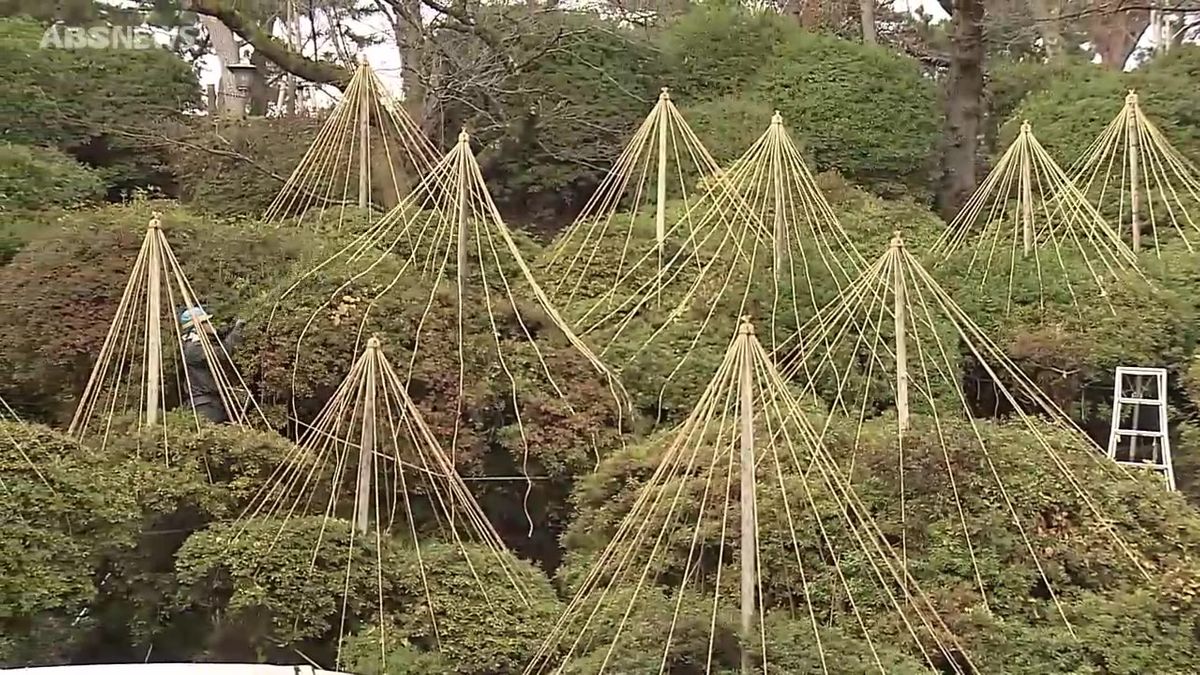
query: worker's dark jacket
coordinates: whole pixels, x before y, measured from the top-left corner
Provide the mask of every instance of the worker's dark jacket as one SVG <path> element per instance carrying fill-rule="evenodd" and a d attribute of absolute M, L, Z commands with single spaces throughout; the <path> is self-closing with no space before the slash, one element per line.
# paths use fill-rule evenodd
<path fill-rule="evenodd" d="M 198 407 L 205 404 L 222 403 L 216 379 L 205 356 L 203 345 L 199 340 L 187 342 L 182 351 L 193 405 Z M 212 344 L 216 358 L 228 376 L 234 371 L 225 354 L 231 355 L 241 336 L 241 325 L 236 324 L 215 336 L 222 345 Z M 223 344 L 224 352 L 220 349 Z"/>

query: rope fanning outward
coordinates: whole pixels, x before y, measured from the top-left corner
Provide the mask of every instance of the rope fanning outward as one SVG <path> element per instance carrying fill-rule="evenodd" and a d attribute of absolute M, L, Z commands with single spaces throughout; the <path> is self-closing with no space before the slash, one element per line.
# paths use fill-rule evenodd
<path fill-rule="evenodd" d="M 341 98 L 309 148 L 263 216 L 264 221 L 277 224 L 293 217 L 299 224 L 311 219 L 321 223 L 329 212 L 336 213 L 337 230 L 345 230 L 354 208 L 370 208 L 380 203 L 394 203 L 403 197 L 414 177 L 423 175 L 437 163 L 437 153 L 417 124 L 412 120 L 399 102 L 389 94 L 384 84 L 364 59 L 359 65 Z"/>
<path fill-rule="evenodd" d="M 484 601 L 491 605 L 494 591 L 481 578 L 480 564 L 497 571 L 525 605 L 530 604 L 525 580 L 496 530 L 492 527 L 408 394 L 403 379 L 385 355 L 379 338 L 370 338 L 363 353 L 315 421 L 251 501 L 232 532 L 229 545 L 251 536 L 251 523 L 276 523 L 261 555 L 267 558 L 281 541 L 312 531 L 295 524 L 313 516 L 323 521 L 311 543 L 314 563 L 338 522 L 353 524 L 346 553 L 345 588 L 341 604 L 339 637 L 343 642 L 348 631 L 351 578 L 364 573 L 357 565 L 371 564 L 370 576 L 376 583 L 379 653 L 383 664 L 394 645 L 390 627 L 400 613 L 425 614 L 432 628 L 432 639 L 440 647 L 439 621 L 424 555 L 427 547 L 448 543 L 457 549 Z M 403 542 L 415 559 L 424 597 L 414 600 L 423 604 L 420 613 L 387 595 L 384 582 L 385 552 L 394 542 Z M 366 545 L 374 557 L 366 562 L 353 553 Z M 344 663 L 339 641 L 339 667 Z M 319 573 L 311 565 L 308 574 Z"/>
<path fill-rule="evenodd" d="M 1137 524 L 1116 520 L 1098 500 L 1081 472 L 1095 472 L 1107 482 L 1135 480 L 1127 470 L 1105 459 L 1101 451 L 1048 395 L 1041 391 L 976 325 L 906 247 L 898 232 L 885 252 L 791 342 L 778 351 L 784 374 L 798 383 L 802 396 L 823 399 L 830 411 L 818 433 L 827 447 L 844 446 L 848 455 L 842 468 L 849 481 L 874 480 L 855 459 L 866 448 L 894 448 L 895 459 L 891 467 L 875 465 L 875 470 L 894 473 L 898 491 L 901 560 L 907 570 L 910 556 L 908 534 L 930 528 L 930 513 L 912 513 L 910 498 L 924 499 L 927 508 L 931 489 L 949 506 L 942 515 L 952 531 L 942 533 L 947 548 L 961 546 L 974 583 L 975 602 L 986 611 L 995 611 L 994 594 L 1004 583 L 1005 569 L 981 563 L 980 521 L 1010 531 L 1018 544 L 1010 555 L 1027 560 L 1069 634 L 1075 635 L 1051 569 L 1062 561 L 1049 559 L 1034 535 L 1053 496 L 1029 493 L 1029 485 L 1010 483 L 1044 473 L 1066 492 L 1058 497 L 1078 501 L 1099 546 L 1111 551 L 1138 576 L 1151 578 L 1146 558 L 1127 543 L 1125 529 Z M 970 393 L 963 388 L 964 374 L 978 369 L 992 384 L 992 391 Z M 996 400 L 1001 419 L 984 420 L 977 398 L 984 396 Z"/>
<path fill-rule="evenodd" d="M 267 430 L 271 427 L 230 358 L 228 347 L 211 323 L 167 240 L 158 214 L 152 218 L 94 366 L 67 432 L 78 440 L 106 445 L 117 421 L 127 417 L 136 420 L 137 427 L 161 431 L 161 447 L 168 464 L 172 460 L 164 414 L 176 403 L 189 409 L 197 427 L 200 423 L 200 410 L 220 410 L 223 421 L 245 427 Z M 184 307 L 187 324 L 182 324 L 175 313 Z M 206 382 L 196 382 L 196 372 L 202 374 Z"/>
<path fill-rule="evenodd" d="M 947 672 L 972 673 L 971 658 L 938 616 L 933 603 L 906 572 L 870 512 L 848 484 L 842 469 L 819 441 L 802 406 L 770 360 L 745 318 L 718 368 L 687 420 L 670 434 L 651 441 L 644 452 L 614 459 L 612 467 L 603 467 L 596 486 L 631 485 L 614 494 L 596 495 L 601 521 L 586 523 L 589 540 L 602 533 L 612 540 L 575 564 L 587 562 L 587 572 L 569 568 L 563 578 L 575 592 L 525 673 L 675 672 L 676 668 L 712 672 L 801 672 L 771 635 L 784 626 L 808 644 L 788 644 L 792 650 L 816 654 L 802 672 L 843 673 L 838 663 L 857 663 L 884 674 L 894 667 L 943 664 Z M 858 639 L 862 652 L 848 655 L 826 646 L 829 638 L 850 645 L 843 635 Z M 637 462 L 635 484 L 603 472 Z M 886 640 L 911 645 L 907 657 L 882 644 Z"/>
<path fill-rule="evenodd" d="M 1200 169 L 1171 145 L 1165 135 L 1146 115 L 1139 104 L 1137 94 L 1130 90 L 1120 111 L 1069 170 L 1073 180 L 1093 206 L 1113 223 L 1135 252 L 1144 250 L 1148 238 L 1156 255 L 1160 253 L 1160 244 L 1177 237 L 1189 252 L 1195 252 L 1197 235 L 1200 231 Z"/>
<path fill-rule="evenodd" d="M 293 368 L 293 389 L 306 358 L 305 340 L 311 328 L 352 292 L 365 294 L 361 318 L 357 323 L 356 345 L 378 312 L 402 312 L 410 332 L 405 335 L 402 380 L 406 387 L 421 376 L 422 368 L 439 359 L 452 359 L 457 380 L 446 395 L 431 403 L 448 418 L 439 439 L 448 445 L 451 462 L 457 466 L 460 437 L 476 411 L 470 409 L 470 392 L 484 383 L 497 383 L 508 399 L 502 402 L 512 416 L 513 442 L 519 449 L 519 472 L 526 477 L 525 512 L 532 534 L 534 522 L 527 508 L 533 485 L 529 469 L 532 441 L 527 433 L 524 407 L 527 401 L 548 401 L 570 419 L 583 406 L 604 407 L 604 426 L 621 429 L 629 413 L 627 397 L 618 381 L 569 327 L 535 279 L 517 243 L 487 191 L 466 132 L 462 132 L 456 145 L 400 204 L 326 260 L 304 274 L 276 303 L 272 316 L 297 293 L 305 292 L 321 274 L 343 281 L 315 308 L 297 339 L 297 356 Z M 567 359 L 609 395 L 604 402 L 562 384 L 564 363 Z M 599 462 L 601 427 L 597 424 L 581 430 Z M 415 301 L 396 307 L 394 297 L 404 292 Z"/>
<path fill-rule="evenodd" d="M 1094 296 L 1106 299 L 1110 311 L 1116 312 L 1108 298 L 1110 289 L 1129 280 L 1145 280 L 1133 251 L 1042 147 L 1027 122 L 1022 125 L 1020 133 L 931 250 L 943 266 L 951 256 L 960 267 L 954 270 L 966 283 L 982 288 L 1002 281 L 1007 285 L 1004 313 L 1011 311 L 1019 296 L 1034 294 L 1036 304 L 1044 309 L 1049 296 L 1064 288 L 1073 307 L 1080 308 L 1080 298 Z M 1036 289 L 1023 288 L 1025 279 L 1036 279 Z"/>
<path fill-rule="evenodd" d="M 551 281 L 549 290 L 584 337 L 619 371 L 631 369 L 642 378 L 643 360 L 670 360 L 659 387 L 659 405 L 686 365 L 702 358 L 698 352 L 707 346 L 715 358 L 735 329 L 721 317 L 753 313 L 772 317 L 765 338 L 771 347 L 789 336 L 866 266 L 815 181 L 778 113 L 755 143 L 727 169 L 721 170 L 695 137 L 665 92 L 574 224 L 556 241 L 543 273 Z M 653 167 L 658 167 L 658 186 L 647 185 Z M 653 231 L 648 213 L 653 210 Z"/>

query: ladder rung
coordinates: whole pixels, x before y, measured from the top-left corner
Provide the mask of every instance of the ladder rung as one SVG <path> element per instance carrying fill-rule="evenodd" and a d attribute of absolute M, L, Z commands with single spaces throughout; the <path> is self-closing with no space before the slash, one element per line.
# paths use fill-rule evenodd
<path fill-rule="evenodd" d="M 1145 405 L 1165 405 L 1167 401 L 1160 399 L 1155 399 L 1133 398 L 1121 397 L 1117 399 L 1120 404 Z"/>
<path fill-rule="evenodd" d="M 1164 464 L 1160 464 L 1145 462 L 1121 461 L 1117 460 L 1116 463 L 1122 465 L 1137 468 L 1148 469 L 1160 471 L 1166 471 L 1169 467 Z"/>
<path fill-rule="evenodd" d="M 1126 429 L 1118 429 L 1116 433 L 1119 436 L 1130 436 L 1143 437 L 1160 438 L 1165 436 L 1164 432 L 1158 431 Z"/>

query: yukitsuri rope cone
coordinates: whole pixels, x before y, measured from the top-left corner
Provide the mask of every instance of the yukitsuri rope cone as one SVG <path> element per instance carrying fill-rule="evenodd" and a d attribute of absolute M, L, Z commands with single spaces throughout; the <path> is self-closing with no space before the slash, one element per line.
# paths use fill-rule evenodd
<path fill-rule="evenodd" d="M 1020 610 L 1011 604 L 1013 576 L 1018 575 L 1022 600 L 1032 584 L 1044 606 L 1039 620 L 1060 623 L 1071 635 L 1081 618 L 1077 608 L 1066 607 L 1076 590 L 1061 570 L 1072 565 L 1068 552 L 1050 542 L 1087 541 L 1086 554 L 1096 556 L 1100 576 L 1150 579 L 1155 564 L 1143 546 L 1158 546 L 1150 524 L 1144 527 L 1115 494 L 1135 486 L 1129 472 L 1106 459 L 1099 447 L 984 334 L 907 248 L 897 232 L 889 248 L 780 354 L 782 373 L 794 380 L 801 396 L 818 398 L 830 411 L 818 431 L 825 448 L 837 458 L 849 482 L 857 488 L 889 482 L 901 531 L 893 534 L 903 563 L 933 573 L 928 556 L 943 555 L 964 562 L 960 573 L 949 574 L 938 586 L 957 588 L 955 613 L 974 608 L 1001 615 Z M 1067 521 L 1046 522 L 1047 512 L 1068 511 Z"/>
<path fill-rule="evenodd" d="M 1070 170 L 1073 181 L 1098 211 L 1117 227 L 1134 252 L 1152 248 L 1157 254 L 1161 243 L 1174 238 L 1181 240 L 1189 252 L 1194 252 L 1200 230 L 1200 169 L 1171 145 L 1164 133 L 1149 119 L 1140 106 L 1137 93 L 1130 91 L 1121 110 Z"/>
<path fill-rule="evenodd" d="M 610 536 L 612 541 L 583 560 L 568 561 L 578 568 L 565 575 L 574 596 L 525 673 L 533 673 L 764 672 L 915 672 L 953 652 L 944 672 L 969 672 L 970 659 L 933 609 L 928 597 L 906 573 L 869 511 L 848 484 L 838 460 L 826 451 L 809 425 L 811 412 L 802 406 L 762 348 L 747 317 L 742 319 L 738 332 L 689 418 L 678 428 L 649 442 L 645 451 L 613 459 L 618 465 L 648 457 L 635 482 L 606 503 L 601 528 L 590 528 L 589 537 Z M 897 644 L 908 645 L 908 655 L 896 651 Z"/>
<path fill-rule="evenodd" d="M 672 202 L 683 211 L 674 214 L 664 239 L 657 219 L 654 238 L 648 237 L 648 221 L 637 221 L 636 201 L 629 215 L 598 217 L 587 211 L 556 245 L 546 272 L 555 282 L 568 317 L 605 360 L 618 371 L 635 371 L 637 379 L 654 381 L 661 409 L 669 387 L 685 391 L 702 383 L 676 383 L 676 377 L 693 363 L 717 360 L 737 327 L 724 318 L 750 312 L 771 316 L 763 337 L 772 348 L 810 318 L 865 266 L 803 160 L 780 115 L 776 112 L 762 136 L 725 171 L 701 162 L 704 191 L 699 198 Z M 630 167 L 619 162 L 604 185 L 626 186 Z M 588 272 L 590 265 L 618 260 L 613 277 Z M 655 118 L 653 114 L 623 158 L 636 154 Z M 614 217 L 631 219 L 627 232 L 610 232 L 606 226 Z M 602 191 L 594 200 L 613 207 L 627 203 Z M 673 110 L 665 97 L 656 110 Z M 691 154 L 707 159 L 702 146 Z M 634 199 L 643 191 L 639 183 L 633 193 Z"/>
<path fill-rule="evenodd" d="M 437 162 L 437 152 L 400 103 L 389 94 L 385 86 L 364 58 L 360 58 L 358 66 L 341 99 L 334 108 L 299 164 L 265 212 L 263 218 L 266 222 L 278 223 L 291 218 L 302 224 L 308 219 L 322 220 L 328 211 L 335 212 L 337 229 L 344 229 L 356 207 L 359 213 L 383 203 L 395 204 L 404 197 L 409 187 Z"/>
<path fill-rule="evenodd" d="M 401 203 L 337 253 L 304 274 L 276 303 L 273 317 L 323 276 L 341 283 L 332 292 L 321 290 L 322 300 L 298 335 L 294 374 L 314 355 L 305 346 L 311 326 L 349 298 L 362 310 L 358 320 L 349 320 L 347 340 L 360 341 L 365 327 L 385 312 L 404 316 L 401 375 L 406 387 L 421 379 L 420 389 L 443 388 L 417 402 L 438 409 L 438 440 L 445 444 L 453 462 L 471 429 L 471 416 L 479 414 L 468 400 L 484 384 L 505 391 L 502 412 L 510 417 L 505 440 L 515 446 L 516 467 L 530 491 L 530 441 L 522 409 L 531 400 L 571 421 L 572 429 L 595 443 L 595 434 L 621 428 L 629 403 L 617 380 L 561 317 L 524 260 L 517 238 L 507 227 L 488 192 L 465 130 L 455 145 Z M 603 422 L 585 423 L 575 417 L 579 406 L 602 409 Z M 566 370 L 592 388 L 589 392 L 575 391 L 563 381 Z M 446 373 L 453 373 L 455 382 L 444 382 Z M 423 408 L 432 427 L 435 423 L 428 409 Z M 599 449 L 593 444 L 594 459 L 598 461 Z"/>
<path fill-rule="evenodd" d="M 474 592 L 491 606 L 497 594 L 520 605 L 529 605 L 525 577 L 480 508 L 408 394 L 402 376 L 387 359 L 379 339 L 372 336 L 351 371 L 315 421 L 306 430 L 291 455 L 285 458 L 228 533 L 230 550 L 252 550 L 255 557 L 266 558 L 282 543 L 305 552 L 310 564 L 303 576 L 344 574 L 339 609 L 339 668 L 345 664 L 343 646 L 362 607 L 351 607 L 353 589 L 369 582 L 374 588 L 354 602 L 370 604 L 380 663 L 387 663 L 389 653 L 402 645 L 393 628 L 414 621 L 426 624 L 433 649 L 440 649 L 443 602 Z M 472 588 L 436 588 L 434 579 L 448 560 L 465 567 Z M 406 598 L 394 588 L 393 571 L 405 563 L 416 565 L 414 597 Z"/>
<path fill-rule="evenodd" d="M 271 428 L 210 322 L 210 317 L 201 310 L 203 305 L 172 250 L 159 215 L 153 215 L 108 331 L 67 432 L 81 442 L 94 442 L 103 447 L 107 443 L 115 421 L 121 418 L 136 420 L 136 427 L 160 432 L 165 460 L 172 459 L 166 426 L 166 412 L 177 405 L 187 410 L 198 426 L 201 421 L 192 404 L 192 388 L 188 365 L 211 372 L 214 403 L 219 402 L 232 424 L 266 430 Z M 181 313 L 189 312 L 188 326 L 181 323 Z"/>
<path fill-rule="evenodd" d="M 934 256 L 965 284 L 981 287 L 1000 284 L 1006 286 L 1004 313 L 1016 304 L 1043 305 L 1049 296 L 1066 293 L 1069 304 L 1078 306 L 1081 298 L 1093 296 L 1106 297 L 1112 286 L 1143 278 L 1132 250 L 1042 147 L 1027 121 L 1021 125 L 1020 133 L 931 250 Z"/>

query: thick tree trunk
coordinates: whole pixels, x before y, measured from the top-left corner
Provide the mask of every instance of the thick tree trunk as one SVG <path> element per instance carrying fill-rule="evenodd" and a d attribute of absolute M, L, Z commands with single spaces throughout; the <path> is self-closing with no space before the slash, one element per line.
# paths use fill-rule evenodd
<path fill-rule="evenodd" d="M 976 163 L 983 108 L 983 67 L 985 49 L 983 39 L 983 0 L 953 0 L 952 7 L 951 64 L 946 96 L 946 146 L 943 158 L 943 174 L 939 201 L 941 213 L 948 221 L 954 216 L 974 191 L 977 184 Z"/>
<path fill-rule="evenodd" d="M 218 20 L 281 68 L 305 80 L 319 84 L 331 84 L 343 90 L 354 73 L 338 65 L 324 61 L 316 61 L 305 57 L 274 37 L 260 26 L 247 14 L 237 8 L 237 3 L 232 0 L 182 0 L 182 9 L 195 12 Z"/>
<path fill-rule="evenodd" d="M 1122 70 L 1150 22 L 1150 11 L 1145 9 L 1121 9 L 1121 0 L 1107 0 L 1098 4 L 1096 11 L 1089 19 L 1089 32 L 1096 52 L 1105 66 L 1117 70 Z"/>
<path fill-rule="evenodd" d="M 252 53 L 250 61 L 256 67 L 249 91 L 249 114 L 255 116 L 264 116 L 268 113 L 270 104 L 276 95 L 275 89 L 269 84 L 270 62 L 261 52 L 256 51 Z"/>
<path fill-rule="evenodd" d="M 1057 12 L 1050 7 L 1048 0 L 1030 0 L 1030 9 L 1043 43 L 1043 47 L 1048 59 L 1052 60 L 1060 58 L 1064 54 L 1063 47 L 1064 41 L 1057 16 Z"/>
<path fill-rule="evenodd" d="M 860 8 L 860 13 L 863 36 L 863 43 L 871 45 L 877 44 L 877 40 L 875 16 L 875 0 L 859 0 Z"/>
<path fill-rule="evenodd" d="M 421 75 L 425 72 L 425 35 L 421 25 L 421 0 L 405 0 L 404 17 L 398 17 L 394 32 L 399 46 L 403 72 L 402 82 L 405 107 L 413 120 L 422 128 L 426 128 L 428 121 L 427 116 L 426 87 Z"/>
<path fill-rule="evenodd" d="M 244 102 L 237 91 L 235 81 L 230 66 L 239 61 L 238 48 L 232 31 L 218 19 L 203 15 L 199 20 L 209 35 L 212 48 L 220 63 L 220 78 L 217 87 L 217 112 L 224 114 L 234 114 L 243 109 Z"/>

